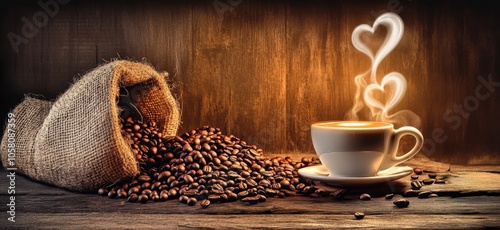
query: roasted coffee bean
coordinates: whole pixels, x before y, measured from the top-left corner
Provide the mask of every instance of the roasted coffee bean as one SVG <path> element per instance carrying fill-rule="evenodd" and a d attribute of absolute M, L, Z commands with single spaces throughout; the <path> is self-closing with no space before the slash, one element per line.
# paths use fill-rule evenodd
<path fill-rule="evenodd" d="M 181 195 L 179 198 L 179 201 L 182 203 L 187 203 L 187 202 L 190 198 L 189 197 L 185 195 Z"/>
<path fill-rule="evenodd" d="M 208 196 L 208 199 L 212 201 L 219 201 L 220 199 L 220 195 L 214 194 L 212 194 Z"/>
<path fill-rule="evenodd" d="M 421 175 L 423 172 L 424 171 L 420 168 L 414 168 L 414 173 L 418 175 Z"/>
<path fill-rule="evenodd" d="M 428 198 L 431 193 L 430 191 L 425 191 L 418 193 L 418 198 Z"/>
<path fill-rule="evenodd" d="M 424 183 L 422 184 L 429 185 L 431 184 L 434 183 L 434 179 L 424 179 L 422 182 Z"/>
<path fill-rule="evenodd" d="M 197 199 L 193 197 L 189 198 L 188 199 L 186 202 L 189 206 L 193 206 L 197 204 Z"/>
<path fill-rule="evenodd" d="M 246 191 L 242 191 L 237 194 L 239 198 L 243 198 L 248 196 L 249 195 L 248 191 L 244 190 Z"/>
<path fill-rule="evenodd" d="M 394 194 L 387 194 L 386 196 L 385 194 L 385 199 L 389 200 L 393 198 L 394 196 Z"/>
<path fill-rule="evenodd" d="M 411 175 L 411 179 L 414 180 L 416 180 L 420 177 L 417 175 Z"/>
<path fill-rule="evenodd" d="M 139 202 L 144 204 L 148 202 L 149 199 L 147 195 L 141 194 L 143 195 L 138 196 L 138 200 Z"/>
<path fill-rule="evenodd" d="M 447 182 L 445 180 L 437 179 L 433 182 L 436 184 L 444 184 Z"/>
<path fill-rule="evenodd" d="M 404 208 L 408 207 L 410 202 L 408 200 L 404 199 L 399 199 L 393 202 L 393 204 L 397 206 L 399 208 Z"/>
<path fill-rule="evenodd" d="M 321 189 L 316 189 L 315 192 L 317 194 L 321 196 L 321 197 L 325 197 L 329 195 L 330 193 L 325 190 L 320 188 Z"/>
<path fill-rule="evenodd" d="M 436 178 L 437 176 L 437 174 L 435 173 L 429 173 L 428 176 L 430 178 Z"/>
<path fill-rule="evenodd" d="M 139 175 L 138 181 L 142 183 L 151 181 L 151 177 L 150 177 L 147 175 L 141 175 L 140 177 Z"/>
<path fill-rule="evenodd" d="M 284 193 L 280 191 L 278 193 L 277 191 L 277 196 L 280 198 L 285 198 L 286 197 L 285 193 Z"/>
<path fill-rule="evenodd" d="M 169 199 L 168 191 L 166 190 L 162 190 L 159 195 L 160 196 L 160 200 L 163 201 L 165 201 Z"/>
<path fill-rule="evenodd" d="M 136 194 L 134 193 L 130 195 L 127 200 L 129 202 L 134 203 L 138 201 L 138 197 L 140 197 Z"/>
<path fill-rule="evenodd" d="M 344 189 L 339 189 L 332 193 L 330 193 L 330 197 L 331 195 L 334 199 L 338 200 L 340 200 L 344 199 L 345 195 L 348 192 Z"/>
<path fill-rule="evenodd" d="M 98 195 L 103 196 L 107 196 L 109 192 L 106 188 L 100 188 L 98 191 Z"/>
<path fill-rule="evenodd" d="M 178 192 L 177 190 L 172 188 L 172 190 L 171 188 L 168 192 L 168 196 L 171 198 L 174 198 L 178 196 Z"/>
<path fill-rule="evenodd" d="M 410 183 L 412 189 L 419 190 L 422 186 L 422 184 L 418 181 L 412 181 L 411 184 Z"/>
<path fill-rule="evenodd" d="M 359 220 L 359 219 L 363 219 L 365 216 L 366 215 L 362 212 L 355 212 L 354 214 L 355 218 Z"/>
<path fill-rule="evenodd" d="M 417 197 L 419 192 L 420 191 L 412 190 L 406 190 L 403 194 L 404 197 Z"/>
<path fill-rule="evenodd" d="M 371 196 L 369 194 L 365 193 L 360 195 L 360 200 L 371 200 Z"/>
<path fill-rule="evenodd" d="M 249 197 L 254 197 L 266 199 L 266 195 L 283 197 L 290 196 L 298 188 L 302 194 L 324 194 L 322 190 L 317 190 L 312 181 L 300 178 L 297 169 L 306 166 L 320 163 L 318 158 L 302 158 L 298 163 L 289 157 L 265 157 L 257 146 L 249 144 L 232 135 L 225 135 L 221 133 L 220 129 L 204 126 L 198 129 L 188 131 L 182 135 L 171 138 L 167 137 L 163 138 L 155 121 L 148 122 L 136 121 L 129 118 L 122 121 L 123 135 L 136 157 L 140 172 L 139 175 L 127 181 L 120 182 L 112 189 L 101 188 L 97 193 L 111 197 L 127 197 L 132 200 L 146 202 L 150 200 L 157 201 L 178 198 L 182 201 L 186 197 L 213 201 L 213 195 L 218 196 L 217 201 L 233 201 Z M 212 195 L 212 200 L 208 198 Z"/>
<path fill-rule="evenodd" d="M 109 191 L 107 195 L 109 198 L 113 198 L 117 197 L 117 192 L 114 190 L 110 190 L 112 191 Z"/>
<path fill-rule="evenodd" d="M 250 204 L 256 204 L 258 203 L 260 199 L 259 198 L 255 196 L 250 196 L 252 197 L 246 197 L 242 199 L 242 201 L 247 202 Z"/>
<path fill-rule="evenodd" d="M 203 199 L 200 203 L 200 206 L 205 209 L 206 208 L 209 206 L 210 206 L 211 203 L 210 200 L 206 199 L 204 201 Z"/>

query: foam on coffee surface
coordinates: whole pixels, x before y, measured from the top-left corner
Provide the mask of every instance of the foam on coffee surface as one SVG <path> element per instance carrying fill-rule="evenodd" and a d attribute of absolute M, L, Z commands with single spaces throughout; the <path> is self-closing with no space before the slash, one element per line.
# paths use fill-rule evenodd
<path fill-rule="evenodd" d="M 318 122 L 313 124 L 313 125 L 323 127 L 324 127 L 344 128 L 349 129 L 358 129 L 375 128 L 391 126 L 391 123 L 372 121 L 335 121 L 333 122 Z"/>

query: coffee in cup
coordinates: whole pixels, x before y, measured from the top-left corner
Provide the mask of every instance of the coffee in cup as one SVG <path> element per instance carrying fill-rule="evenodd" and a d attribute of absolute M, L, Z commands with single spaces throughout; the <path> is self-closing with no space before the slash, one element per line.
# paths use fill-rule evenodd
<path fill-rule="evenodd" d="M 418 153 L 423 144 L 423 136 L 417 128 L 407 126 L 395 129 L 392 123 L 373 121 L 327 121 L 313 123 L 311 127 L 311 134 L 314 148 L 322 163 L 328 170 L 331 176 L 362 177 L 375 176 L 378 171 L 384 170 L 405 162 Z M 414 147 L 409 151 L 401 156 L 397 156 L 397 152 L 400 139 L 406 135 L 413 136 L 416 140 Z"/>

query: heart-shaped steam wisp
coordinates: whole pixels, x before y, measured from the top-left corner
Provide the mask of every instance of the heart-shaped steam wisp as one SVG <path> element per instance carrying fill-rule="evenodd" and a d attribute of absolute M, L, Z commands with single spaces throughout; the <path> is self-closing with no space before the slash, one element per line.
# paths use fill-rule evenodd
<path fill-rule="evenodd" d="M 365 24 L 360 25 L 354 29 L 352 36 L 352 42 L 355 48 L 369 57 L 372 63 L 371 69 L 362 74 L 356 76 L 355 81 L 357 87 L 354 104 L 350 112 L 347 113 L 347 119 L 352 120 L 358 120 L 358 113 L 363 109 L 365 105 L 369 108 L 370 113 L 366 119 L 390 122 L 400 125 L 411 125 L 418 128 L 420 124 L 420 118 L 412 112 L 407 110 L 399 111 L 389 115 L 389 113 L 402 99 L 406 91 L 407 85 L 404 76 L 396 72 L 389 73 L 383 77 L 379 85 L 376 75 L 378 66 L 381 62 L 398 44 L 402 37 L 404 30 L 404 25 L 402 20 L 397 14 L 391 13 L 385 13 L 376 19 L 373 26 Z M 374 34 L 379 26 L 383 26 L 387 28 L 387 34 L 383 43 L 375 53 L 366 44 L 361 41 L 361 34 L 368 33 Z M 381 92 L 387 99 L 384 103 L 374 97 L 377 91 Z M 391 93 L 386 87 L 391 85 Z M 370 74 L 370 79 L 366 79 L 368 74 Z"/>
<path fill-rule="evenodd" d="M 372 114 L 376 116 L 376 120 L 387 120 L 388 112 L 395 106 L 400 102 L 404 95 L 406 90 L 406 81 L 404 77 L 400 74 L 396 72 L 393 72 L 386 75 L 382 80 L 381 84 L 377 84 L 375 83 L 368 85 L 365 89 L 363 97 L 365 102 L 370 109 Z M 385 87 L 390 84 L 392 84 L 394 91 L 389 97 L 385 104 L 383 104 L 378 100 L 374 98 L 374 91 L 380 91 L 386 94 Z"/>
<path fill-rule="evenodd" d="M 371 81 L 376 83 L 376 74 L 377 68 L 380 63 L 397 45 L 401 39 L 404 31 L 404 25 L 402 19 L 397 15 L 393 13 L 386 13 L 377 18 L 372 27 L 366 24 L 360 25 L 354 29 L 352 36 L 352 42 L 355 48 L 361 52 L 365 54 L 370 58 L 372 62 L 371 77 Z M 381 25 L 386 27 L 388 31 L 384 42 L 380 47 L 376 54 L 374 55 L 372 50 L 365 44 L 361 40 L 361 34 L 368 32 L 369 33 L 374 34 L 376 29 Z"/>

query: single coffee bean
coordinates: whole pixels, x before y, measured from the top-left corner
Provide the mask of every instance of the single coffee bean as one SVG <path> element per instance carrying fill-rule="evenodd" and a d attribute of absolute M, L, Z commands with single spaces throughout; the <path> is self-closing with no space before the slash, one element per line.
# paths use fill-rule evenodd
<path fill-rule="evenodd" d="M 210 206 L 211 203 L 210 200 L 206 199 L 204 201 L 203 199 L 200 203 L 200 206 L 205 209 L 206 208 L 209 206 Z"/>
<path fill-rule="evenodd" d="M 242 199 L 242 201 L 247 202 L 250 204 L 257 204 L 259 202 L 259 198 L 255 196 L 249 196 L 251 197 L 246 197 Z"/>
<path fill-rule="evenodd" d="M 160 197 L 160 201 L 165 201 L 169 199 L 168 192 L 167 190 L 162 190 L 159 195 Z"/>
<path fill-rule="evenodd" d="M 437 176 L 437 174 L 435 173 L 429 173 L 428 176 L 430 178 L 436 178 Z"/>
<path fill-rule="evenodd" d="M 387 194 L 385 197 L 385 199 L 389 200 L 393 198 L 394 196 L 394 194 Z"/>
<path fill-rule="evenodd" d="M 419 175 L 411 175 L 411 179 L 413 180 L 417 180 L 419 177 Z"/>
<path fill-rule="evenodd" d="M 418 198 L 428 198 L 431 193 L 430 191 L 423 191 L 425 192 L 421 192 L 418 194 Z"/>
<path fill-rule="evenodd" d="M 138 199 L 139 202 L 144 204 L 148 202 L 149 199 L 147 195 L 143 194 L 139 196 Z"/>
<path fill-rule="evenodd" d="M 259 194 L 254 197 L 257 197 L 259 200 L 259 202 L 264 202 L 268 199 L 267 198 L 265 195 Z"/>
<path fill-rule="evenodd" d="M 412 189 L 419 190 L 422 186 L 420 182 L 418 181 L 412 181 L 411 184 L 410 183 Z"/>
<path fill-rule="evenodd" d="M 438 197 L 438 195 L 434 193 L 432 193 L 427 197 L 432 198 Z"/>
<path fill-rule="evenodd" d="M 348 192 L 344 189 L 339 189 L 332 193 L 330 193 L 330 197 L 331 195 L 334 199 L 338 200 L 340 200 L 344 199 L 345 195 Z"/>
<path fill-rule="evenodd" d="M 399 199 L 393 202 L 393 204 L 397 206 L 399 208 L 404 208 L 408 207 L 410 202 L 408 200 L 404 199 Z"/>
<path fill-rule="evenodd" d="M 420 191 L 412 190 L 406 190 L 403 194 L 404 197 L 417 197 L 419 192 Z"/>
<path fill-rule="evenodd" d="M 103 196 L 107 196 L 109 191 L 105 188 L 100 188 L 98 191 L 98 195 Z"/>
<path fill-rule="evenodd" d="M 431 184 L 434 183 L 434 179 L 424 179 L 422 182 L 424 183 L 422 184 L 429 185 Z"/>
<path fill-rule="evenodd" d="M 182 203 L 187 203 L 187 202 L 190 198 L 188 196 L 182 195 L 179 197 L 179 201 Z"/>
<path fill-rule="evenodd" d="M 420 168 L 414 168 L 414 173 L 418 175 L 421 175 L 423 172 L 424 171 Z"/>
<path fill-rule="evenodd" d="M 127 201 L 133 203 L 137 202 L 139 197 L 136 193 L 132 193 L 128 198 Z"/>
<path fill-rule="evenodd" d="M 433 182 L 436 184 L 444 184 L 447 182 L 445 180 L 437 179 Z"/>
<path fill-rule="evenodd" d="M 365 216 L 366 215 L 362 212 L 355 212 L 354 214 L 355 218 L 359 220 L 359 219 L 363 219 Z"/>
<path fill-rule="evenodd" d="M 371 196 L 369 194 L 365 193 L 360 195 L 360 200 L 371 200 Z"/>
<path fill-rule="evenodd" d="M 214 194 L 212 194 L 208 196 L 208 199 L 212 201 L 219 201 L 220 199 L 220 195 Z"/>
<path fill-rule="evenodd" d="M 239 198 L 243 198 L 248 196 L 249 195 L 248 191 L 244 190 L 246 191 L 242 191 L 237 194 Z"/>
<path fill-rule="evenodd" d="M 107 195 L 109 198 L 113 198 L 117 197 L 117 192 L 114 190 L 110 190 L 112 191 L 109 191 Z"/>
<path fill-rule="evenodd" d="M 193 206 L 196 205 L 197 201 L 197 199 L 193 197 L 189 198 L 186 202 L 189 206 Z"/>

